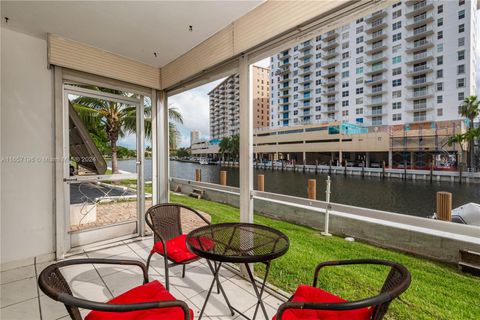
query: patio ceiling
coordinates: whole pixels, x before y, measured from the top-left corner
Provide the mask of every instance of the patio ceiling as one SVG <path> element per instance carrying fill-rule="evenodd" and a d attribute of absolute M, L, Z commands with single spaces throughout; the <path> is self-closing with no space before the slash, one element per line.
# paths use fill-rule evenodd
<path fill-rule="evenodd" d="M 256 0 L 252 1 L 159 1 L 143 2 L 132 1 L 126 2 L 110 1 L 86 2 L 74 1 L 1 1 L 2 26 L 5 26 L 5 17 L 9 17 L 8 24 L 9 28 L 33 35 L 42 38 L 46 38 L 47 33 L 52 33 L 108 51 L 156 67 L 161 67 L 177 58 L 263 2 Z M 189 26 L 193 26 L 193 31 L 189 31 Z"/>

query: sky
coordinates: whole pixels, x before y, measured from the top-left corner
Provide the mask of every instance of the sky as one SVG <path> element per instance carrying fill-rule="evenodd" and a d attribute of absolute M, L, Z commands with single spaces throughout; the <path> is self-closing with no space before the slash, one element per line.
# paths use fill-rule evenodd
<path fill-rule="evenodd" d="M 225 79 L 220 79 L 176 95 L 169 98 L 169 106 L 177 108 L 183 116 L 183 124 L 176 124 L 180 135 L 178 142 L 179 147 L 190 147 L 190 134 L 191 130 L 199 130 L 201 139 L 209 139 L 209 101 L 208 92 Z M 130 148 L 135 146 L 135 135 L 128 135 L 120 140 L 119 144 Z M 477 63 L 477 95 L 480 95 L 480 63 Z M 270 63 L 270 57 L 253 64 L 262 67 L 269 67 Z M 477 61 L 480 61 L 480 48 L 477 49 Z M 477 26 L 477 34 L 480 38 L 480 23 Z M 477 16 L 480 21 L 480 11 L 477 11 Z M 145 145 L 149 145 L 148 140 Z"/>

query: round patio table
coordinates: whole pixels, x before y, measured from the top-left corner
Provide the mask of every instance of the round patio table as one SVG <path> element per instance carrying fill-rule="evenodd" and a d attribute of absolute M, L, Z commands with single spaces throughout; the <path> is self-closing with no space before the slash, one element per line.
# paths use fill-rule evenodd
<path fill-rule="evenodd" d="M 213 272 L 214 278 L 210 287 L 199 317 L 201 319 L 214 285 L 217 283 L 218 290 L 221 291 L 230 310 L 233 316 L 235 311 L 236 312 L 249 320 L 249 318 L 231 305 L 223 289 L 219 280 L 219 273 L 222 263 L 240 263 L 244 265 L 253 288 L 257 297 L 257 302 L 254 314 L 252 319 L 255 319 L 259 306 L 261 307 L 266 320 L 269 320 L 262 298 L 270 267 L 271 261 L 285 254 L 289 247 L 289 240 L 287 236 L 278 230 L 263 225 L 247 223 L 221 223 L 204 226 L 194 230 L 189 233 L 186 240 L 188 249 L 200 257 L 206 258 L 210 268 Z M 249 263 L 264 263 L 266 266 L 266 271 L 260 289 L 256 284 L 253 274 L 250 267 Z"/>

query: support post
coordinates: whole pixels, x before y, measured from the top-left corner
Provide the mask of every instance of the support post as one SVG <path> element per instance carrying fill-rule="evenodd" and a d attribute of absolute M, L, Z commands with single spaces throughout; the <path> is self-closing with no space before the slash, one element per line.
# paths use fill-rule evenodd
<path fill-rule="evenodd" d="M 328 176 L 326 183 L 326 201 L 325 220 L 325 228 L 324 232 L 321 232 L 322 235 L 327 236 L 331 236 L 331 234 L 329 232 L 329 217 L 330 205 L 331 183 L 330 176 Z"/>
<path fill-rule="evenodd" d="M 168 99 L 165 91 L 157 91 L 156 98 L 156 113 L 151 116 L 155 117 L 154 122 L 156 126 L 155 138 L 156 142 L 156 149 L 152 150 L 156 153 L 156 162 L 158 178 L 156 182 L 157 192 L 157 203 L 164 203 L 169 202 L 169 128 L 168 105 Z"/>
<path fill-rule="evenodd" d="M 264 176 L 263 174 L 259 174 L 257 177 L 257 187 L 258 191 L 262 191 L 263 193 L 264 189 Z"/>
<path fill-rule="evenodd" d="M 242 55 L 239 59 L 239 89 L 240 111 L 240 155 L 239 159 L 240 163 L 240 178 L 239 182 L 240 190 L 240 222 L 253 223 L 253 199 L 251 195 L 253 188 L 253 169 L 252 165 L 253 143 L 253 108 L 251 78 L 251 69 L 246 55 Z"/>
<path fill-rule="evenodd" d="M 221 172 L 220 170 L 220 185 L 225 186 L 227 185 L 227 172 L 222 170 Z"/>
<path fill-rule="evenodd" d="M 311 200 L 316 200 L 316 179 L 309 179 L 308 182 L 308 198 Z"/>
<path fill-rule="evenodd" d="M 391 168 L 392 168 L 393 154 L 393 153 L 390 149 L 388 152 L 388 167 Z"/>
<path fill-rule="evenodd" d="M 448 192 L 437 192 L 436 207 L 436 216 L 438 220 L 447 221 L 451 221 L 452 201 L 452 193 Z"/>
<path fill-rule="evenodd" d="M 201 173 L 201 169 L 195 169 L 195 181 L 197 182 L 201 182 L 202 178 Z"/>
<path fill-rule="evenodd" d="M 139 105 L 137 106 L 136 115 L 137 141 L 137 157 L 136 161 L 137 171 L 137 195 L 142 199 L 137 199 L 137 214 L 139 223 L 138 232 L 141 237 L 145 236 L 145 189 L 144 172 L 145 154 L 144 150 L 145 124 L 144 116 L 145 118 L 144 107 L 144 98 L 145 97 L 141 96 Z"/>

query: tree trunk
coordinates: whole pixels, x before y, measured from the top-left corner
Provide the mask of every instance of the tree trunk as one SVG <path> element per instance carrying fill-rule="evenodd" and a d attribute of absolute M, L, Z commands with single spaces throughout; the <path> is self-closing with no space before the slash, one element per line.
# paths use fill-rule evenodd
<path fill-rule="evenodd" d="M 474 165 L 474 156 L 475 158 L 474 151 L 474 139 L 473 139 L 469 141 L 468 142 L 467 163 L 467 168 L 469 168 L 473 169 Z M 469 129 L 469 131 L 473 129 L 474 127 L 474 118 L 470 118 Z"/>
<path fill-rule="evenodd" d="M 111 141 L 111 145 L 112 153 L 111 151 L 112 163 L 112 174 L 116 174 L 119 173 L 118 167 L 117 148 L 116 141 Z"/>

